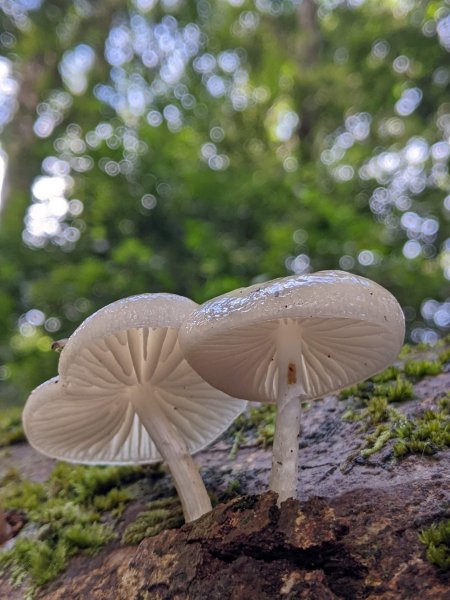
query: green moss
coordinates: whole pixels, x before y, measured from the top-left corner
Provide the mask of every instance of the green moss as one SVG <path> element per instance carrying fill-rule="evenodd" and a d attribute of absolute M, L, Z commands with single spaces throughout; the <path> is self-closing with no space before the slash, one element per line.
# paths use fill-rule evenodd
<path fill-rule="evenodd" d="M 23 510 L 27 513 L 32 513 L 40 508 L 47 498 L 47 494 L 43 484 L 15 478 L 16 479 L 3 480 L 0 492 L 0 506 L 9 509 L 18 509 Z"/>
<path fill-rule="evenodd" d="M 144 476 L 144 470 L 138 467 L 96 467 L 76 466 L 59 463 L 54 469 L 48 481 L 44 484 L 21 479 L 15 471 L 8 472 L 4 478 L 0 492 L 0 506 L 6 509 L 16 508 L 25 511 L 29 526 L 24 529 L 11 549 L 0 554 L 0 569 L 9 571 L 11 579 L 16 583 L 27 579 L 32 586 L 39 586 L 51 580 L 66 567 L 69 557 L 80 552 L 94 554 L 106 543 L 115 537 L 111 522 L 112 516 L 105 517 L 105 510 L 120 514 L 131 495 L 120 486 Z"/>
<path fill-rule="evenodd" d="M 362 430 L 369 431 L 359 451 L 347 460 L 343 465 L 353 465 L 358 457 L 368 457 L 385 447 L 388 442 L 392 448 L 392 455 L 398 458 L 414 453 L 430 455 L 449 447 L 450 393 L 438 400 L 436 410 L 427 412 L 420 416 L 408 418 L 392 407 L 392 403 L 401 403 L 414 399 L 414 389 L 413 382 L 427 375 L 436 375 L 442 372 L 442 363 L 450 359 L 450 351 L 446 346 L 450 340 L 450 336 L 439 343 L 440 352 L 439 359 L 417 360 L 412 353 L 417 354 L 418 347 L 405 346 L 401 354 L 409 358 L 402 369 L 392 366 L 373 378 L 341 392 L 340 399 L 348 401 L 341 418 L 346 421 L 360 422 Z M 422 348 L 431 357 L 436 356 L 436 351 L 427 345 Z"/>
<path fill-rule="evenodd" d="M 85 518 L 80 522 L 70 522 L 66 515 L 62 521 L 57 520 L 40 527 L 37 531 L 18 538 L 12 549 L 0 554 L 0 570 L 9 570 L 12 583 L 19 583 L 26 579 L 34 586 L 39 586 L 55 578 L 67 565 L 67 561 L 69 557 L 82 551 L 89 554 L 97 552 L 102 545 L 114 537 L 111 526 L 101 523 L 91 522 Z"/>
<path fill-rule="evenodd" d="M 144 538 L 156 535 L 162 530 L 167 529 L 177 528 L 184 524 L 184 520 L 181 506 L 178 498 L 172 497 L 151 502 L 147 506 L 148 510 L 141 512 L 137 517 L 135 521 L 126 528 L 122 537 L 122 544 L 135 545 L 141 542 Z"/>
<path fill-rule="evenodd" d="M 252 422 L 256 424 L 257 439 L 257 443 L 261 444 L 264 447 L 270 447 L 273 443 L 275 429 L 276 411 L 276 407 L 272 405 L 265 405 L 260 408 L 255 409 L 255 408 L 250 409 L 251 417 Z"/>
<path fill-rule="evenodd" d="M 438 406 L 440 411 L 447 415 L 450 415 L 450 393 L 448 393 L 445 397 L 441 398 L 438 402 Z"/>
<path fill-rule="evenodd" d="M 64 496 L 75 499 L 80 502 L 86 502 L 92 500 L 95 495 L 104 494 L 116 486 L 133 481 L 143 476 L 143 472 L 141 467 L 117 467 L 113 466 L 105 467 L 88 467 L 80 465 L 72 465 L 65 463 L 58 463 L 53 471 L 48 484 L 50 492 L 53 496 Z"/>
<path fill-rule="evenodd" d="M 342 420 L 350 422 L 363 420 L 364 416 L 360 411 L 357 411 L 353 408 L 349 408 L 349 409 L 345 411 L 342 415 Z"/>
<path fill-rule="evenodd" d="M 0 413 L 0 448 L 25 441 L 25 438 L 21 420 L 22 408 L 18 407 L 12 407 L 10 408 L 2 409 Z"/>
<path fill-rule="evenodd" d="M 366 441 L 366 446 L 361 452 L 362 457 L 366 458 L 374 454 L 382 449 L 385 445 L 392 437 L 392 432 L 389 426 L 385 424 L 380 424 L 376 429 L 371 435 L 367 436 Z"/>
<path fill-rule="evenodd" d="M 391 366 L 383 372 L 364 382 L 341 391 L 339 396 L 340 400 L 345 400 L 351 398 L 356 400 L 363 405 L 367 403 L 373 396 L 386 397 L 389 402 L 401 402 L 413 398 L 413 387 L 412 383 L 401 376 L 398 368 Z"/>
<path fill-rule="evenodd" d="M 5 485 L 12 482 L 17 481 L 20 479 L 20 474 L 18 470 L 14 467 L 10 467 L 5 473 L 3 477 L 0 481 L 0 488 Z"/>
<path fill-rule="evenodd" d="M 426 342 L 419 342 L 414 348 L 414 349 L 420 352 L 422 352 L 429 351 L 432 347 L 431 345 Z"/>
<path fill-rule="evenodd" d="M 428 560 L 444 571 L 450 570 L 450 519 L 432 524 L 430 528 L 424 530 L 420 533 L 419 537 L 421 541 L 426 547 L 426 555 Z"/>
<path fill-rule="evenodd" d="M 394 383 L 377 384 L 374 390 L 374 394 L 380 396 L 385 396 L 389 402 L 403 402 L 412 399 L 414 395 L 414 389 L 411 382 L 399 376 L 398 375 Z"/>
<path fill-rule="evenodd" d="M 413 347 L 409 344 L 404 344 L 399 354 L 399 358 L 404 358 L 409 355 L 410 355 L 413 349 Z"/>
<path fill-rule="evenodd" d="M 115 537 L 111 526 L 107 526 L 102 523 L 94 523 L 87 527 L 80 523 L 76 523 L 64 529 L 61 537 L 61 541 L 66 547 L 71 549 L 73 553 L 83 550 L 88 554 L 94 554 L 106 543 Z"/>
<path fill-rule="evenodd" d="M 265 448 L 272 446 L 273 444 L 275 429 L 275 421 L 272 423 L 267 423 L 258 430 L 257 442 Z"/>
<path fill-rule="evenodd" d="M 241 481 L 238 479 L 230 479 L 224 489 L 217 492 L 217 494 L 210 494 L 211 502 L 213 507 L 214 507 L 221 503 L 225 503 L 229 501 L 238 497 L 242 496 L 243 493 Z"/>
<path fill-rule="evenodd" d="M 347 399 L 352 397 L 357 396 L 359 390 L 357 385 L 342 389 L 339 394 L 339 399 L 342 400 L 347 400 Z"/>
<path fill-rule="evenodd" d="M 119 516 L 123 513 L 126 503 L 132 499 L 130 492 L 128 490 L 113 488 L 105 495 L 99 495 L 94 497 L 93 502 L 95 508 L 103 512 L 108 511 L 112 511 L 115 515 Z"/>
<path fill-rule="evenodd" d="M 274 436 L 276 413 L 276 406 L 267 404 L 257 408 L 251 408 L 239 417 L 235 422 L 231 431 L 234 436 L 234 442 L 232 452 L 235 457 L 238 447 L 235 449 L 237 439 L 239 445 L 246 440 L 250 432 L 255 433 L 257 444 L 263 447 L 267 447 L 272 445 Z"/>
<path fill-rule="evenodd" d="M 234 460 L 235 459 L 238 452 L 241 444 L 245 441 L 245 434 L 243 428 L 237 430 L 234 434 L 234 439 L 232 447 L 229 454 L 229 459 Z"/>
<path fill-rule="evenodd" d="M 67 549 L 63 543 L 50 544 L 49 542 L 30 538 L 22 538 L 18 539 L 13 549 L 7 551 L 0 556 L 0 568 L 9 569 L 11 574 L 11 581 L 14 585 L 18 585 L 23 582 L 28 575 L 36 587 L 44 584 L 53 579 L 66 567 L 68 558 Z"/>
<path fill-rule="evenodd" d="M 89 527 L 91 524 L 100 522 L 101 515 L 93 510 L 84 508 L 69 502 L 65 504 L 53 504 L 51 501 L 47 503 L 48 507 L 43 510 L 41 515 L 41 523 L 45 523 L 40 528 L 43 538 L 47 537 L 47 533 L 49 533 L 54 525 L 57 524 L 58 532 L 58 537 L 64 537 L 65 529 L 70 527 L 74 524 Z"/>
<path fill-rule="evenodd" d="M 450 418 L 447 406 L 447 397 L 440 401 L 440 410 L 428 410 L 420 417 L 408 418 L 388 406 L 384 400 L 374 397 L 368 404 L 367 409 L 361 413 L 368 426 L 378 425 L 374 431 L 367 436 L 360 455 L 365 458 L 374 454 L 383 448 L 390 439 L 393 443 L 392 452 L 395 457 L 400 458 L 412 453 L 430 456 L 441 450 L 450 447 Z"/>
<path fill-rule="evenodd" d="M 398 441 L 394 444 L 393 449 L 395 456 L 400 457 L 412 453 L 428 455 L 433 455 L 438 451 L 450 446 L 450 418 L 442 412 L 427 410 L 421 418 L 415 419 L 406 419 L 394 430 L 395 436 Z"/>
<path fill-rule="evenodd" d="M 364 429 L 378 424 L 388 420 L 393 409 L 389 407 L 389 404 L 387 398 L 383 396 L 373 396 L 369 399 L 364 401 L 362 410 L 361 406 L 357 407 L 351 407 L 342 415 L 342 419 L 346 421 L 364 421 L 365 423 Z"/>
<path fill-rule="evenodd" d="M 450 348 L 446 348 L 446 349 L 441 352 L 440 352 L 438 357 L 442 364 L 444 364 L 448 362 L 450 362 Z"/>
<path fill-rule="evenodd" d="M 407 418 L 392 407 L 391 403 L 405 402 L 414 398 L 414 388 L 412 383 L 400 374 L 400 370 L 395 367 L 390 367 L 382 373 L 363 383 L 343 391 L 341 398 L 348 398 L 348 406 L 342 417 L 346 421 L 361 421 L 363 429 L 368 429 L 369 432 L 359 453 L 360 457 L 366 458 L 380 451 L 389 442 L 391 443 L 393 456 L 400 458 L 411 453 L 430 455 L 450 446 L 449 416 L 450 412 L 450 393 L 438 401 L 437 411 L 428 411 L 418 418 Z M 403 368 L 405 375 L 415 380 L 428 375 L 436 375 L 442 371 L 441 360 L 409 360 Z M 411 350 L 405 353 L 410 354 Z"/>
<path fill-rule="evenodd" d="M 386 397 L 380 396 L 374 396 L 368 401 L 366 412 L 368 419 L 370 425 L 375 425 L 381 423 L 385 421 L 389 418 L 389 414 L 388 401 Z"/>
<path fill-rule="evenodd" d="M 242 495 L 242 487 L 241 482 L 237 479 L 233 480 L 230 480 L 227 485 L 226 489 L 224 491 L 224 495 L 227 501 L 228 500 L 237 497 L 241 495 Z M 224 501 L 224 499 L 220 500 Z"/>
<path fill-rule="evenodd" d="M 372 381 L 375 383 L 384 383 L 390 381 L 394 379 L 399 375 L 400 371 L 397 367 L 393 366 L 390 366 L 382 372 L 372 377 Z"/>
<path fill-rule="evenodd" d="M 404 371 L 407 376 L 417 380 L 423 377 L 430 375 L 436 375 L 442 372 L 442 364 L 440 360 L 433 360 L 435 361 L 427 360 L 415 360 L 413 361 L 407 361 L 404 365 Z"/>
<path fill-rule="evenodd" d="M 359 398 L 367 396 L 368 389 L 367 382 L 364 382 L 359 384 L 352 386 L 348 388 L 344 388 L 339 394 L 339 400 L 345 400 L 353 397 L 355 398 Z"/>

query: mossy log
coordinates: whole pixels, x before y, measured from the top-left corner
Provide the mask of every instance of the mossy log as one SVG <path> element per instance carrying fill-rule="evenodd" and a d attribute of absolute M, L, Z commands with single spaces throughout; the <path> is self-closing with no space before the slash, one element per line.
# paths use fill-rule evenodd
<path fill-rule="evenodd" d="M 287 501 L 278 509 L 273 494 L 266 493 L 271 461 L 270 445 L 273 432 L 273 413 L 270 408 L 252 408 L 225 437 L 195 457 L 216 508 L 198 521 L 179 527 L 179 505 L 173 501 L 170 478 L 164 471 L 151 469 L 117 483 L 120 494 L 90 482 L 92 499 L 83 487 L 86 477 L 80 470 L 66 476 L 77 483 L 76 489 L 87 510 L 92 508 L 116 534 L 95 556 L 79 554 L 67 559 L 67 568 L 52 581 L 34 589 L 35 599 L 148 600 L 332 599 L 445 600 L 450 597 L 450 538 L 450 425 L 450 354 L 446 345 L 433 349 L 406 349 L 403 360 L 383 374 L 339 396 L 332 396 L 305 406 L 299 456 L 298 501 Z M 37 456 L 27 445 L 20 443 L 8 447 L 0 466 L 0 479 L 14 468 L 26 478 L 41 481 L 44 491 L 55 478 L 53 461 Z M 0 599 L 21 600 L 33 582 L 27 577 L 14 589 L 9 572 L 0 576 Z M 110 511 L 114 497 L 120 498 L 123 508 L 114 514 Z M 16 539 L 26 536 L 28 525 Z"/>

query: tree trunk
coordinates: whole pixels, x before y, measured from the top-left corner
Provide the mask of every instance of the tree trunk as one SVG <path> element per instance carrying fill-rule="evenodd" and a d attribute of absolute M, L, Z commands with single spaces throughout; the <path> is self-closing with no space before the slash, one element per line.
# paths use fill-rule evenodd
<path fill-rule="evenodd" d="M 299 35 L 298 60 L 300 69 L 311 69 L 318 62 L 320 47 L 320 30 L 317 18 L 317 6 L 314 0 L 302 0 L 299 5 L 297 16 L 298 17 Z"/>

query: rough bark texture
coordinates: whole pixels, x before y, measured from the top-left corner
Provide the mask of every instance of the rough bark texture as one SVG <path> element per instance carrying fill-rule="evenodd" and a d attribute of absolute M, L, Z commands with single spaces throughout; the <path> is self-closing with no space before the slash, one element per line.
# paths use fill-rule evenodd
<path fill-rule="evenodd" d="M 229 458 L 233 439 L 227 436 L 195 457 L 207 487 L 219 496 L 233 481 L 239 481 L 244 496 L 218 506 L 209 514 L 179 529 L 166 531 L 145 540 L 137 547 L 121 546 L 118 540 L 107 545 L 97 557 L 77 556 L 71 560 L 68 570 L 55 581 L 37 591 L 36 598 L 51 600 L 67 599 L 112 600 L 241 600 L 289 599 L 326 600 L 330 599 L 443 600 L 450 598 L 450 573 L 443 573 L 427 561 L 418 533 L 435 522 L 450 517 L 450 449 L 442 450 L 430 457 L 414 454 L 400 460 L 393 458 L 391 441 L 379 452 L 364 459 L 358 451 L 367 435 L 359 422 L 348 422 L 341 418 L 348 406 L 334 396 L 315 403 L 304 414 L 300 448 L 299 495 L 303 501 L 289 500 L 277 508 L 275 495 L 266 492 L 271 461 L 271 451 L 263 449 L 251 438 L 240 447 L 235 459 Z M 448 362 L 442 374 L 424 379 L 415 385 L 415 399 L 396 405 L 405 415 L 421 415 L 425 409 L 435 409 L 439 400 L 450 388 L 450 374 Z M 0 473 L 14 464 L 27 476 L 45 481 L 54 462 L 37 456 L 26 444 L 12 447 L 0 466 Z M 149 486 L 143 496 L 130 503 L 118 528 L 119 535 L 144 507 L 149 498 Z M 4 575 L 0 580 L 0 598 L 23 599 L 23 589 L 13 590 Z M 170 478 L 164 475 L 158 482 L 160 496 L 170 490 Z"/>
<path fill-rule="evenodd" d="M 375 598 L 394 600 L 414 598 L 444 600 L 449 598 L 450 577 L 441 575 L 423 558 L 423 547 L 418 540 L 416 530 L 438 514 L 443 503 L 450 499 L 447 480 L 416 482 L 378 491 L 363 489 L 351 491 L 333 500 L 313 498 L 304 503 L 288 499 L 278 510 L 274 493 L 243 497 L 218 507 L 211 513 L 179 530 L 171 530 L 146 540 L 132 553 L 129 548 L 106 555 L 104 561 L 94 560 L 90 568 L 65 579 L 60 585 L 42 596 L 49 600 L 68 598 L 116 599 L 201 600 L 299 598 L 311 600 Z"/>
<path fill-rule="evenodd" d="M 7 521 L 5 513 L 1 510 L 0 511 L 0 545 L 7 541 L 8 540 L 12 537 L 11 534 L 9 523 Z"/>

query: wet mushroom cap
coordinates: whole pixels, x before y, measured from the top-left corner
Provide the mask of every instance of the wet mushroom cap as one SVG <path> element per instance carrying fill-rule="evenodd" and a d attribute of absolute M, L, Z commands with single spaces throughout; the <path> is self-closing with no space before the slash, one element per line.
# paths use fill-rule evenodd
<path fill-rule="evenodd" d="M 25 432 L 31 445 L 46 455 L 71 462 L 90 464 L 123 464 L 160 462 L 162 458 L 146 429 L 143 420 L 151 418 L 151 405 L 155 402 L 178 430 L 191 454 L 200 450 L 216 439 L 245 408 L 245 402 L 229 397 L 207 384 L 190 366 L 184 358 L 178 340 L 178 330 L 183 320 L 197 305 L 188 299 L 171 294 L 144 294 L 116 302 L 100 310 L 87 319 L 69 339 L 61 354 L 59 365 L 59 375 L 35 389 L 27 400 L 23 416 Z"/>
<path fill-rule="evenodd" d="M 290 384 L 297 386 L 298 396 L 305 399 L 314 399 L 359 382 L 382 370 L 396 358 L 403 342 L 405 329 L 403 312 L 393 295 L 374 282 L 362 277 L 339 271 L 324 271 L 308 275 L 287 277 L 227 293 L 203 304 L 189 315 L 181 328 L 179 336 L 182 348 L 190 364 L 212 385 L 232 396 L 267 403 L 276 403 L 278 395 L 279 352 L 289 344 L 294 358 Z"/>

